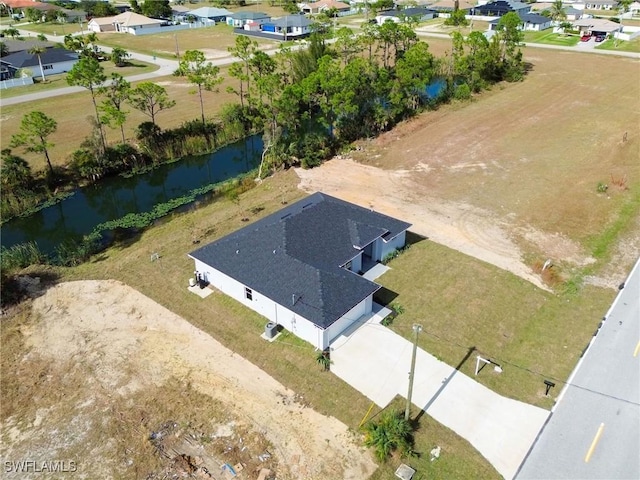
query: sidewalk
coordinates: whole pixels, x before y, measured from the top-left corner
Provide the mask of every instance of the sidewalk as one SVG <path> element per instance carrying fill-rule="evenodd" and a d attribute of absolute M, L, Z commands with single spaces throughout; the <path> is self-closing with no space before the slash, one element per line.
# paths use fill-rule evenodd
<path fill-rule="evenodd" d="M 412 400 L 414 405 L 424 410 L 433 418 L 467 440 L 507 479 L 513 478 L 549 414 L 546 410 L 501 396 L 424 351 L 418 348 Z M 368 397 L 380 407 L 386 406 L 397 394 L 406 398 L 412 348 L 412 343 L 377 323 L 375 317 L 362 326 L 337 338 L 331 346 L 332 372 Z M 483 371 L 483 375 L 493 375 L 488 365 Z M 468 361 L 476 361 L 474 356 Z"/>

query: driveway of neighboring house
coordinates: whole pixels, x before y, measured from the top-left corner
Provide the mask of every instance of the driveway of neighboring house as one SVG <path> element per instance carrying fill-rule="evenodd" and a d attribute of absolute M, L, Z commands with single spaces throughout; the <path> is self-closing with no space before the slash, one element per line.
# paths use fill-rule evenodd
<path fill-rule="evenodd" d="M 504 397 L 497 394 L 419 348 L 417 353 L 412 403 L 467 440 L 507 479 L 513 478 L 549 414 L 546 410 Z M 332 372 L 357 389 L 381 407 L 386 406 L 397 394 L 406 398 L 412 349 L 412 343 L 378 323 L 383 315 L 375 314 L 381 307 L 374 305 L 374 316 L 365 323 L 358 323 L 333 341 L 331 348 Z M 489 364 L 481 371 L 481 375 L 494 374 Z M 467 361 L 475 361 L 474 355 Z"/>

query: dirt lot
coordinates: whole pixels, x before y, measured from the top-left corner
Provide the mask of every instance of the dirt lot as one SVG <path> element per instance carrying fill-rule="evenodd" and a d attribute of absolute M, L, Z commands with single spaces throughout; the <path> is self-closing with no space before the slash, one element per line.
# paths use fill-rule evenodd
<path fill-rule="evenodd" d="M 29 391 L 34 405 L 30 415 L 21 414 L 9 418 L 3 429 L 2 458 L 9 461 L 66 459 L 77 463 L 78 472 L 84 478 L 145 478 L 145 449 L 140 446 L 172 424 L 185 431 L 210 433 L 205 443 L 192 432 L 188 443 L 214 476 L 200 478 L 223 478 L 219 462 L 227 462 L 234 450 L 238 454 L 232 462 L 243 462 L 247 472 L 237 478 L 257 478 L 259 469 L 268 466 L 278 479 L 366 479 L 376 467 L 368 453 L 355 446 L 359 441 L 336 419 L 321 415 L 305 405 L 305 399 L 289 390 L 259 369 L 186 321 L 129 287 L 115 281 L 84 281 L 58 284 L 34 300 L 32 307 L 37 322 L 22 325 L 26 351 L 18 364 L 28 364 L 38 358 L 49 366 Z M 179 405 L 174 405 L 173 417 L 149 420 L 155 416 L 144 409 L 140 419 L 126 429 L 137 433 L 125 447 L 128 451 L 121 464 L 108 462 L 119 458 L 117 445 L 127 436 L 118 436 L 106 426 L 114 414 L 133 407 L 126 402 L 136 399 L 135 405 L 141 409 L 139 396 L 171 391 L 171 381 L 179 379 L 178 390 L 198 392 L 205 403 L 214 400 L 219 421 L 215 422 L 208 416 L 201 416 L 199 430 L 181 418 Z M 69 379 L 80 369 L 87 374 L 84 385 L 70 385 Z M 60 366 L 67 380 L 58 384 L 54 366 Z M 180 471 L 175 465 L 171 470 L 168 459 L 157 471 Z M 225 439 L 226 448 L 216 450 L 216 439 Z M 58 403 L 46 391 L 52 388 L 57 389 Z M 266 451 L 271 455 L 269 459 L 259 459 Z M 173 441 L 173 451 L 182 452 L 180 448 Z M 104 462 L 89 462 L 90 458 L 101 458 Z M 96 409 L 106 412 L 96 419 Z M 178 398 L 178 404 L 188 401 Z"/>
<path fill-rule="evenodd" d="M 640 122 L 640 81 L 630 82 L 629 77 L 638 80 L 638 60 L 528 49 L 525 58 L 533 67 L 525 82 L 495 88 L 470 104 L 454 104 L 418 117 L 373 140 L 362 142 L 355 151 L 312 170 L 298 170 L 303 189 L 310 192 L 320 190 L 412 222 L 415 231 L 438 242 L 500 267 L 542 286 L 532 267 L 535 261 L 562 263 L 566 271 L 591 264 L 590 241 L 635 193 L 632 187 L 640 182 L 640 137 L 637 127 Z M 594 283 L 615 288 L 640 250 L 640 224 L 636 223 L 614 254 L 616 258 Z M 610 185 L 605 195 L 597 192 L 598 181 Z M 588 80 L 582 73 L 584 68 L 589 68 Z M 627 73 L 612 76 L 611 71 Z"/>

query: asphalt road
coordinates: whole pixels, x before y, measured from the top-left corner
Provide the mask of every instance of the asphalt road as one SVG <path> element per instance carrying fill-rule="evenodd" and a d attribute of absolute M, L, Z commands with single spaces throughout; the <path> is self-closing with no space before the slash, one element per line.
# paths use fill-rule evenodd
<path fill-rule="evenodd" d="M 516 477 L 520 479 L 640 479 L 640 259 L 610 310 L 582 360 L 578 365 L 564 392 Z"/>

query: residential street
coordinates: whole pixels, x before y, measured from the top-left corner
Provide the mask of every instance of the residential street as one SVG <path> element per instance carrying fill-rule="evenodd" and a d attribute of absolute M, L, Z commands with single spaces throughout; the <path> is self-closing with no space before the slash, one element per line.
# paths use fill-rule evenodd
<path fill-rule="evenodd" d="M 522 479 L 640 479 L 640 264 L 639 260 L 584 357 L 577 367 L 567 389 L 558 401 L 556 408 L 525 461 L 517 478 Z"/>

